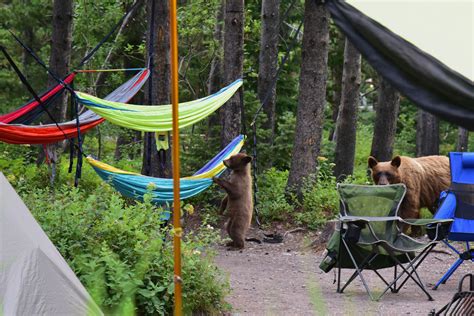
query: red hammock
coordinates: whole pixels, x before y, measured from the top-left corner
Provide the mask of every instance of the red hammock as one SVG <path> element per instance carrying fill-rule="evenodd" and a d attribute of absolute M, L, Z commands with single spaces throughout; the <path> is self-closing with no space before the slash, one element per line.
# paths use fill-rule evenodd
<path fill-rule="evenodd" d="M 0 115 L 0 123 L 8 124 L 24 115 L 28 114 L 35 109 L 42 106 L 35 100 L 33 100 L 17 109 L 12 112 L 6 114 Z M 58 93 L 62 92 L 66 88 L 61 84 L 59 84 L 54 87 L 41 95 L 40 98 L 43 103 L 47 102 L 49 100 Z M 76 74 L 75 72 L 74 72 L 65 77 L 63 81 L 67 84 L 72 83 Z"/>
<path fill-rule="evenodd" d="M 78 131 L 75 119 L 70 121 L 57 124 L 35 125 L 11 124 L 6 124 L 0 120 L 0 141 L 12 144 L 45 144 L 54 143 L 66 139 L 77 137 Z M 146 81 L 149 75 L 149 70 L 145 69 L 138 73 L 107 96 L 105 99 L 117 102 L 128 102 L 140 89 Z M 79 125 L 81 134 L 96 126 L 105 120 L 90 110 L 87 110 L 79 116 Z M 53 90 L 57 92 L 63 88 L 61 84 L 41 96 L 41 99 L 49 99 L 54 95 Z M 36 100 L 17 110 L 2 117 L 14 114 L 21 111 L 27 106 L 31 111 L 35 106 Z M 73 81 L 74 73 L 65 78 Z M 17 116 L 23 115 L 18 113 Z M 36 107 L 41 105 L 36 104 Z"/>

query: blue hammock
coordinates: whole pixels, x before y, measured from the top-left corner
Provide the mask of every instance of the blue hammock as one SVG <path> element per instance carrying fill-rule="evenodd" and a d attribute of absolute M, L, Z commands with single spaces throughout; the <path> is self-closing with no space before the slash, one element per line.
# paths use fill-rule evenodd
<path fill-rule="evenodd" d="M 94 159 L 89 156 L 87 160 L 102 179 L 107 182 L 123 195 L 127 197 L 143 201 L 144 194 L 149 193 L 152 195 L 152 202 L 156 204 L 161 204 L 173 201 L 173 179 L 144 176 L 139 174 L 118 169 Z M 200 169 L 194 175 L 180 179 L 180 196 L 181 200 L 189 198 L 198 194 L 207 189 L 212 183 L 212 177 L 219 176 L 224 172 L 226 168 L 223 163 L 224 160 L 238 153 L 242 147 L 244 142 L 244 135 L 239 135 L 220 152 Z"/>

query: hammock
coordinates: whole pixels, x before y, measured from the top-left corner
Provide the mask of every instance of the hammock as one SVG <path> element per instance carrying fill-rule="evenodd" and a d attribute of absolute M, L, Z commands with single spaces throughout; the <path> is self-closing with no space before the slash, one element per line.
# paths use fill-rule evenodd
<path fill-rule="evenodd" d="M 33 99 L 16 110 L 6 114 L 0 115 L 0 123 L 4 123 L 7 124 L 11 123 L 18 124 L 28 124 L 45 111 L 43 107 L 40 104 L 40 103 Z M 59 84 L 48 90 L 39 96 L 44 105 L 49 105 L 49 102 L 62 92 L 63 92 L 65 88 L 62 84 Z M 76 73 L 71 73 L 62 80 L 67 84 L 71 84 L 75 77 Z"/>
<path fill-rule="evenodd" d="M 19 124 L 6 124 L 0 121 L 0 141 L 12 144 L 45 144 L 54 143 L 66 139 L 77 137 L 77 124 L 76 119 L 70 121 L 59 123 L 59 127 L 55 124 L 38 125 L 34 126 Z M 104 98 L 108 100 L 119 102 L 128 102 L 140 89 L 146 81 L 149 75 L 149 69 L 141 71 Z M 79 115 L 79 122 L 80 132 L 83 133 L 103 122 L 105 120 L 90 110 L 86 110 L 85 112 Z M 52 94 L 51 89 L 48 94 Z"/>
<path fill-rule="evenodd" d="M 130 198 L 142 200 L 145 193 L 150 192 L 152 195 L 152 202 L 157 204 L 173 201 L 173 179 L 151 177 L 118 169 L 97 160 L 89 156 L 87 160 L 102 179 L 107 182 L 123 195 Z M 193 175 L 189 177 L 181 178 L 180 183 L 180 198 L 185 199 L 196 195 L 207 189 L 212 183 L 212 177 L 219 176 L 226 168 L 222 161 L 233 155 L 238 153 L 242 147 L 244 142 L 244 135 L 239 135 L 230 143 L 217 155 Z"/>
<path fill-rule="evenodd" d="M 148 105 L 132 105 L 110 101 L 98 98 L 85 93 L 77 92 L 76 94 L 79 102 L 114 124 L 131 129 L 148 132 L 163 132 L 172 130 L 172 114 L 171 105 L 150 106 Z M 179 127 L 182 128 L 194 124 L 210 115 L 232 97 L 242 84 L 242 79 L 238 79 L 226 87 L 214 94 L 203 98 L 188 102 L 180 103 L 179 112 Z"/>

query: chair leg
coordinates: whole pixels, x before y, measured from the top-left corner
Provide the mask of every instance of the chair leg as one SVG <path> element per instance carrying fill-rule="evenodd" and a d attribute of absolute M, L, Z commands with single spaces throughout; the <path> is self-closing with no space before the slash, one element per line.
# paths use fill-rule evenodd
<path fill-rule="evenodd" d="M 374 300 L 374 298 L 370 291 L 368 286 L 359 268 L 355 259 L 350 251 L 348 246 L 345 240 L 342 237 L 342 242 L 346 248 L 347 251 L 353 263 L 356 270 L 357 274 L 360 278 L 366 290 L 366 291 L 371 299 L 372 300 Z"/>
<path fill-rule="evenodd" d="M 360 265 L 359 269 L 360 273 L 364 270 L 367 265 L 378 255 L 376 254 L 372 254 L 370 255 L 364 259 Z M 340 291 L 341 294 L 349 284 L 357 277 L 358 273 L 357 269 L 346 282 Z M 378 273 L 375 271 L 374 271 L 374 272 Z M 380 277 L 383 279 L 381 276 Z"/>
<path fill-rule="evenodd" d="M 342 293 L 341 289 L 340 291 L 341 272 L 341 262 L 342 236 L 342 232 L 343 226 L 342 221 L 340 225 L 339 248 L 337 261 L 338 263 L 338 269 L 337 288 L 337 293 Z"/>
<path fill-rule="evenodd" d="M 407 277 L 402 283 L 399 287 L 398 290 L 401 288 L 408 278 L 411 278 L 422 290 L 427 296 L 430 301 L 434 300 L 426 290 L 419 276 L 416 271 L 416 269 L 426 257 L 426 253 L 428 253 L 434 247 L 434 243 L 432 246 L 426 248 L 416 257 L 408 262 L 409 267 L 411 271 L 407 270 L 401 263 L 397 258 L 391 249 L 385 248 L 386 250 L 392 258 L 403 271 L 397 276 L 383 292 L 378 299 L 380 299 L 388 290 L 394 284 L 405 274 L 407 274 Z M 413 277 L 414 273 L 418 279 L 418 280 Z"/>
<path fill-rule="evenodd" d="M 463 260 L 461 259 L 457 259 L 457 260 L 448 270 L 436 284 L 433 288 L 433 290 L 437 290 L 438 286 L 445 283 L 452 275 L 463 262 Z"/>
<path fill-rule="evenodd" d="M 417 256 L 412 260 L 411 260 L 415 267 L 416 270 L 419 266 L 426 258 L 430 252 L 435 246 L 435 244 L 432 245 L 426 248 Z M 404 285 L 408 280 L 410 278 L 407 276 L 401 283 L 396 290 L 398 292 Z M 403 276 L 403 273 L 400 275 Z"/>
<path fill-rule="evenodd" d="M 413 264 L 412 261 L 409 261 L 408 264 L 412 271 L 408 271 L 400 262 L 396 257 L 392 256 L 393 258 L 408 276 L 410 278 L 418 285 L 427 296 L 430 301 L 434 301 L 433 300 L 432 296 L 428 293 L 421 280 L 417 272 L 416 273 L 416 268 Z M 413 276 L 413 273 L 415 274 L 418 279 L 417 281 Z M 400 274 L 403 275 L 403 272 Z"/>
<path fill-rule="evenodd" d="M 391 289 L 392 293 L 398 293 L 398 290 L 396 284 L 397 269 L 397 265 L 395 265 L 394 268 L 394 279 L 395 281 L 393 285 L 393 289 Z"/>
<path fill-rule="evenodd" d="M 437 290 L 438 288 L 441 284 L 445 284 L 450 277 L 451 277 L 461 264 L 466 260 L 462 258 L 463 253 L 460 252 L 450 244 L 447 241 L 443 240 L 443 241 L 451 250 L 457 254 L 460 258 L 455 261 L 455 262 L 442 277 L 436 284 L 433 288 L 433 290 Z M 474 250 L 470 250 L 470 245 L 468 241 L 466 241 L 466 252 L 472 251 Z M 470 260 L 474 261 L 474 257 Z"/>

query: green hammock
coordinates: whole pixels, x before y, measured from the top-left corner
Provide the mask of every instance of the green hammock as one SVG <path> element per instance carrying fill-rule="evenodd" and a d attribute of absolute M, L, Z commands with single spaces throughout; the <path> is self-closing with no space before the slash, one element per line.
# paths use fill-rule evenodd
<path fill-rule="evenodd" d="M 109 101 L 95 97 L 85 93 L 80 92 L 76 92 L 78 101 L 102 117 L 116 125 L 131 129 L 148 132 L 163 132 L 172 130 L 172 112 L 171 105 L 147 106 L 149 105 L 135 105 Z M 238 79 L 226 87 L 214 94 L 203 98 L 188 102 L 180 103 L 179 108 L 179 127 L 182 128 L 194 124 L 210 115 L 214 112 L 233 96 L 242 84 L 242 79 Z"/>

